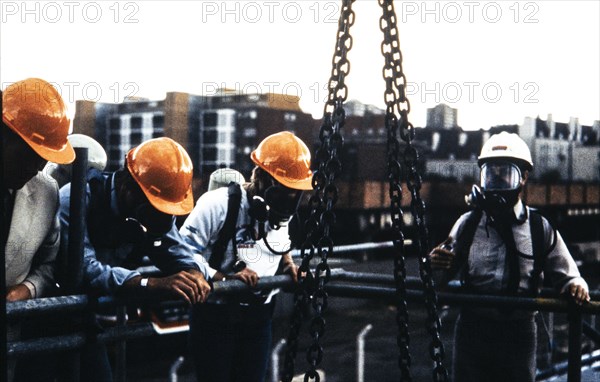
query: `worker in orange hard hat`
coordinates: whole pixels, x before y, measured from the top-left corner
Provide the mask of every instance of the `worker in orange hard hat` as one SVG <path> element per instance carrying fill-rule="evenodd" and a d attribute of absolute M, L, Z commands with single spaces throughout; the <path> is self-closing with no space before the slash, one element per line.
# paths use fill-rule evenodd
<path fill-rule="evenodd" d="M 209 274 L 213 281 L 236 279 L 255 287 L 260 277 L 287 273 L 297 280 L 297 267 L 289 254 L 290 246 L 288 224 L 298 207 L 303 191 L 312 189 L 311 155 L 305 143 L 290 132 L 279 132 L 264 139 L 250 156 L 255 165 L 250 182 L 240 187 L 236 182 L 203 194 L 180 230 L 182 234 L 209 266 Z M 198 381 L 264 381 L 271 340 L 271 319 L 276 291 L 264 290 L 237 298 L 221 298 L 217 296 L 210 296 L 206 304 L 194 306 L 190 322 L 192 350 Z"/>
<path fill-rule="evenodd" d="M 2 177 L 0 184 L 3 206 L 0 227 L 0 243 L 5 249 L 6 286 L 7 294 L 1 297 L 11 302 L 43 296 L 54 284 L 54 266 L 59 246 L 60 231 L 57 216 L 59 203 L 57 184 L 40 172 L 48 160 L 60 163 L 70 163 L 75 159 L 74 151 L 67 139 L 70 121 L 63 101 L 59 93 L 46 81 L 34 77 L 10 84 L 2 93 L 2 121 L 0 130 Z M 8 325 L 7 332 L 9 341 L 17 339 L 20 329 L 15 325 Z M 9 381 L 14 371 L 14 363 L 9 362 Z"/>
<path fill-rule="evenodd" d="M 207 270 L 195 262 L 192 249 L 184 242 L 175 225 L 175 215 L 186 215 L 193 209 L 192 181 L 192 162 L 184 148 L 170 138 L 155 138 L 147 141 L 132 149 L 127 153 L 124 166 L 113 173 L 103 173 L 93 168 L 89 170 L 86 205 L 86 223 L 83 268 L 83 288 L 88 292 L 127 295 L 144 295 L 167 299 L 180 299 L 192 304 L 203 302 L 211 289 L 204 276 Z M 99 345 L 86 348 L 82 360 L 94 359 L 94 365 L 82 365 L 82 380 L 110 380 L 110 370 L 105 349 Z M 60 189 L 60 215 L 63 243 L 68 243 L 69 225 L 70 183 Z M 147 277 L 136 271 L 146 255 L 166 275 L 161 277 Z M 61 256 L 67 254 L 64 245 L 61 249 Z"/>

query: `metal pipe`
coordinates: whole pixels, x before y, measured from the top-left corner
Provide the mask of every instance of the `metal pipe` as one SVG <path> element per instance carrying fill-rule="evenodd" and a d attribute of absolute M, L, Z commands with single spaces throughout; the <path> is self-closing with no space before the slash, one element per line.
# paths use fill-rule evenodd
<path fill-rule="evenodd" d="M 332 253 L 336 254 L 343 253 L 351 253 L 356 252 L 369 251 L 379 249 L 384 249 L 393 248 L 393 241 L 387 241 L 385 242 L 374 242 L 364 243 L 345 245 L 334 246 Z M 292 257 L 300 257 L 301 253 L 301 249 L 293 249 L 291 252 Z M 404 239 L 404 245 L 407 246 L 412 245 L 412 239 Z"/>
<path fill-rule="evenodd" d="M 49 337 L 44 337 L 26 341 L 8 342 L 8 357 L 19 357 L 27 355 L 34 355 L 58 352 L 60 351 L 80 349 L 86 342 L 88 335 L 84 332 L 79 332 L 68 335 Z M 97 341 L 101 343 L 106 343 L 121 340 L 126 340 L 154 336 L 156 333 L 151 323 L 142 323 L 129 325 L 125 327 L 117 327 L 107 328 L 97 336 Z"/>
<path fill-rule="evenodd" d="M 581 310 L 577 308 L 574 302 L 570 302 L 570 308 L 568 312 L 569 331 L 568 335 L 569 339 L 568 340 L 569 344 L 568 349 L 568 382 L 581 382 L 581 359 L 582 351 L 581 347 L 582 341 L 582 334 L 583 322 Z"/>
<path fill-rule="evenodd" d="M 177 374 L 179 369 L 185 360 L 183 356 L 179 356 L 171 366 L 169 370 L 169 381 L 172 382 L 177 382 L 178 380 L 178 376 Z"/>
<path fill-rule="evenodd" d="M 280 382 L 279 368 L 280 364 L 279 359 L 279 355 L 285 347 L 286 343 L 286 339 L 281 339 L 276 345 L 272 351 L 271 356 L 271 382 Z"/>
<path fill-rule="evenodd" d="M 356 371 L 357 375 L 357 382 L 364 382 L 364 377 L 365 355 L 365 338 L 372 328 L 372 324 L 368 324 L 361 330 L 356 339 L 357 347 L 357 367 Z"/>
<path fill-rule="evenodd" d="M 567 361 L 563 361 L 552 366 L 547 369 L 539 371 L 536 375 L 536 380 L 545 380 L 556 376 L 563 375 L 567 371 L 569 366 Z M 599 361 L 600 361 L 600 350 L 595 350 L 594 352 L 583 355 L 581 359 L 581 366 L 589 366 Z"/>
<path fill-rule="evenodd" d="M 65 286 L 68 293 L 77 293 L 80 289 L 83 277 L 83 266 L 84 237 L 85 217 L 86 179 L 88 164 L 88 148 L 75 148 L 76 159 L 73 165 L 73 170 L 72 174 L 69 212 L 70 216 L 69 227 L 68 257 L 66 260 Z"/>
<path fill-rule="evenodd" d="M 471 306 L 476 305 L 482 307 L 505 307 L 526 310 L 533 310 L 566 312 L 569 310 L 569 301 L 556 298 L 538 298 L 516 297 L 485 295 L 463 294 L 458 294 L 446 292 L 438 292 L 438 298 L 440 303 L 452 303 L 458 305 L 467 305 Z M 396 288 L 386 287 L 344 284 L 337 282 L 329 282 L 326 288 L 329 294 L 345 297 L 362 298 L 381 298 L 392 303 L 396 298 Z M 596 314 L 600 312 L 600 302 L 593 301 L 581 306 L 576 307 L 582 313 L 594 313 Z M 412 301 L 424 301 L 424 292 L 419 290 L 409 290 L 406 291 L 407 300 Z"/>
<path fill-rule="evenodd" d="M 88 296 L 82 295 L 72 295 L 7 303 L 7 312 L 9 320 L 15 320 L 21 318 L 38 316 L 44 314 L 81 311 L 89 304 Z M 458 293 L 460 288 L 451 288 L 454 292 L 439 292 L 440 302 L 476 303 L 480 302 L 490 306 L 502 300 L 501 304 L 509 304 L 513 301 L 517 304 L 528 304 L 529 308 L 525 307 L 521 309 L 531 309 L 551 311 L 555 308 L 563 312 L 567 310 L 567 300 L 552 298 L 535 298 L 474 295 Z M 395 295 L 395 289 L 387 286 L 375 286 L 353 285 L 339 292 L 348 297 L 377 297 L 393 299 Z M 394 278 L 390 276 L 355 272 L 348 272 L 342 269 L 332 269 L 331 280 L 374 281 L 383 281 Z M 213 282 L 213 293 L 220 294 L 233 294 L 250 288 L 240 280 L 228 280 Z M 257 288 L 275 288 L 293 286 L 290 275 L 279 275 L 277 276 L 261 278 L 258 282 Z M 98 306 L 112 306 L 116 305 L 116 298 L 106 295 L 98 300 Z M 590 313 L 598 312 L 598 301 L 593 301 L 582 306 L 582 311 Z M 422 299 L 422 291 L 418 289 L 408 289 L 409 295 L 414 300 Z M 419 282 L 415 277 L 408 280 L 414 279 L 414 286 L 412 281 L 406 285 L 418 287 Z M 334 282 L 332 292 L 338 286 L 343 284 Z M 166 302 L 163 304 L 178 304 L 178 302 Z M 597 290 L 590 295 L 598 295 Z"/>
<path fill-rule="evenodd" d="M 593 341 L 597 346 L 600 345 L 600 332 L 596 330 L 593 326 L 586 322 L 583 322 L 583 334 L 585 335 Z"/>

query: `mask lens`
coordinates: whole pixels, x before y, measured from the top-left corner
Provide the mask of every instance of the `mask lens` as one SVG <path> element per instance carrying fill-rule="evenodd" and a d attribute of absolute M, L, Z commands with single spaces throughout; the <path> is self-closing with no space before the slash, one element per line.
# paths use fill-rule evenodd
<path fill-rule="evenodd" d="M 485 163 L 481 169 L 481 185 L 483 189 L 487 191 L 500 190 L 515 190 L 520 186 L 521 174 L 519 168 L 514 164 L 506 162 L 496 162 L 494 163 Z"/>

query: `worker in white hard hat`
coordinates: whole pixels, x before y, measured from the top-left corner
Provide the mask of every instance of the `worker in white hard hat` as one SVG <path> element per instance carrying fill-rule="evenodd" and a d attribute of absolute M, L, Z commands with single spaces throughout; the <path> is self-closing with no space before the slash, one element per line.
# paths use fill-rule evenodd
<path fill-rule="evenodd" d="M 103 147 L 92 137 L 82 134 L 72 134 L 67 137 L 73 148 L 88 148 L 88 168 L 102 171 L 105 169 L 107 162 L 107 155 Z M 72 181 L 72 164 L 60 164 L 52 162 L 48 162 L 44 169 L 44 173 L 50 176 L 56 180 L 59 188 Z"/>
<path fill-rule="evenodd" d="M 431 251 L 431 262 L 433 269 L 446 274 L 445 280 L 460 273 L 462 282 L 469 292 L 510 296 L 536 296 L 545 278 L 561 293 L 572 299 L 578 304 L 584 304 L 590 300 L 587 284 L 580 273 L 561 236 L 540 213 L 524 204 L 520 197 L 533 166 L 530 150 L 525 142 L 516 134 L 503 132 L 492 136 L 483 146 L 478 161 L 481 170 L 479 187 L 475 186 L 467 199 L 473 209 L 458 219 L 445 242 Z M 453 380 L 462 382 L 495 381 L 534 381 L 536 368 L 536 312 L 511 309 L 463 307 L 456 324 L 453 357 Z"/>

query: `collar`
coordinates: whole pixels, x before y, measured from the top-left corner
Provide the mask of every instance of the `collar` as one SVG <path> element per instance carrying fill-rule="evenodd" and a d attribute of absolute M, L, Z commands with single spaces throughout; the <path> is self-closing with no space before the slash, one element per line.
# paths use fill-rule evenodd
<path fill-rule="evenodd" d="M 527 210 L 527 209 L 521 199 L 519 198 L 518 202 L 517 202 L 513 208 L 514 216 L 516 217 L 516 221 L 518 225 L 525 223 L 528 217 Z"/>

